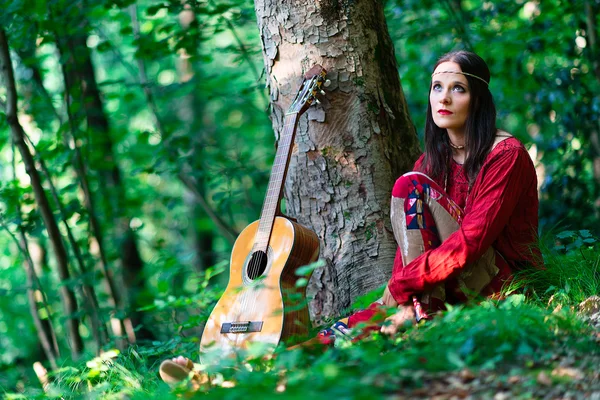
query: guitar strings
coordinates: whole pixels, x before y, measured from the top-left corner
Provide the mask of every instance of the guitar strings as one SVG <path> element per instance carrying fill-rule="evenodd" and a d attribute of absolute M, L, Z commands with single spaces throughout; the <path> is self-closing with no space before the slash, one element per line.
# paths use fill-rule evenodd
<path fill-rule="evenodd" d="M 256 278 L 260 270 L 261 262 L 261 257 L 257 255 L 257 256 L 253 258 L 249 267 L 249 277 L 252 279 Z M 270 220 L 274 217 L 270 213 L 261 216 L 261 220 L 259 223 L 258 231 L 257 235 L 259 236 L 258 241 L 260 246 L 264 240 L 264 230 L 265 220 Z M 281 172 L 277 169 L 282 164 L 278 164 L 276 159 L 275 164 L 275 170 L 272 174 L 273 178 L 274 177 Z M 272 179 L 269 186 L 268 193 L 273 191 L 274 187 L 271 187 L 274 185 L 275 179 Z M 265 213 L 267 208 L 271 204 L 269 197 L 265 202 Z M 268 248 L 269 237 L 267 233 L 266 247 Z M 285 130 L 288 126 L 287 125 L 283 127 Z"/>
<path fill-rule="evenodd" d="M 284 124 L 282 137 L 283 139 L 282 150 L 287 148 L 287 151 L 278 152 L 278 156 L 275 161 L 274 169 L 272 173 L 272 178 L 285 171 L 285 166 L 287 158 L 289 154 L 289 148 L 291 145 L 291 141 L 293 134 L 293 130 L 291 133 L 289 128 L 294 126 L 294 120 Z M 252 276 L 257 277 L 262 263 L 260 257 L 256 257 L 251 268 Z M 266 232 L 265 257 L 267 254 L 270 232 Z M 268 218 L 260 218 L 262 223 L 265 219 L 273 224 L 275 215 L 269 215 Z M 270 182 L 268 192 L 270 192 L 274 189 L 274 185 L 277 180 L 273 178 Z M 283 158 L 282 162 L 277 163 L 277 158 Z M 270 204 L 270 199 L 266 199 L 265 204 Z M 274 203 L 278 203 L 279 192 Z M 259 222 L 259 230 L 261 226 Z M 284 168 L 280 168 L 282 165 Z M 263 230 L 263 236 L 265 233 Z"/>
<path fill-rule="evenodd" d="M 281 149 L 287 148 L 286 155 L 284 163 L 278 163 L 276 158 L 274 168 L 278 170 L 272 172 L 272 176 L 273 176 L 281 172 L 279 169 L 281 165 L 284 165 L 284 171 L 287 163 L 287 157 L 289 156 L 289 152 L 293 136 L 293 127 L 295 124 L 294 118 L 289 122 L 284 124 L 282 138 L 283 140 Z M 252 278 L 253 276 L 257 275 L 260 269 L 261 259 L 258 255 L 251 260 L 247 268 L 249 277 L 253 280 L 259 276 Z M 255 288 L 251 286 L 248 290 L 244 290 L 242 295 L 240 312 L 246 310 L 248 303 L 253 296 L 249 295 L 255 291 Z M 268 264 L 268 244 L 270 240 L 270 232 L 269 232 L 266 239 L 265 254 L 265 260 Z M 258 302 L 252 302 L 250 313 L 254 314 Z M 274 179 L 269 182 L 268 192 L 272 189 L 271 187 L 275 181 Z M 274 215 L 269 217 L 269 220 L 273 219 L 272 224 L 274 224 Z M 262 214 L 259 223 L 259 234 L 260 232 L 260 221 L 263 221 Z M 239 319 L 239 311 L 236 319 Z M 279 199 L 278 198 L 274 201 L 277 203 Z M 283 151 L 278 153 L 283 155 Z M 290 131 L 290 127 L 292 127 L 291 133 Z M 264 205 L 263 208 L 267 208 Z"/>

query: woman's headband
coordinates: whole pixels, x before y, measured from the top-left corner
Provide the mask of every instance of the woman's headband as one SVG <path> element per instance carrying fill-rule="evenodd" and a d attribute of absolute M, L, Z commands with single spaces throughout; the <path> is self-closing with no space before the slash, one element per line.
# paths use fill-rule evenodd
<path fill-rule="evenodd" d="M 482 78 L 476 75 L 470 73 L 459 71 L 451 70 L 448 70 L 444 71 L 440 71 L 435 73 L 431 75 L 432 77 L 438 74 L 447 73 L 461 74 L 464 75 L 472 77 L 478 79 L 483 82 L 487 85 L 489 86 L 489 83 Z"/>

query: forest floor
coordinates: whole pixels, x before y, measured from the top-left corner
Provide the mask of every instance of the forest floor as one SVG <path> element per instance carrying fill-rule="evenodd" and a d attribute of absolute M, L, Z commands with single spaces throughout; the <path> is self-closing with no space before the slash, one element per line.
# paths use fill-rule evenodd
<path fill-rule="evenodd" d="M 193 359 L 197 357 L 197 341 L 176 339 L 131 347 L 123 352 L 111 351 L 75 365 L 67 365 L 50 375 L 50 383 L 44 391 L 31 381 L 16 393 L 4 393 L 5 399 L 104 399 L 253 398 L 304 399 L 311 398 L 361 399 L 383 398 L 396 400 L 429 399 L 437 400 L 480 399 L 504 400 L 519 399 L 587 399 L 600 400 L 600 297 L 596 296 L 578 306 L 547 308 L 525 302 L 520 294 L 502 302 L 451 309 L 427 324 L 413 328 L 393 338 L 375 334 L 363 341 L 315 351 L 278 349 L 274 358 L 250 352 L 208 368 L 212 380 L 195 392 L 190 390 L 191 381 L 171 388 L 160 380 L 157 370 L 161 360 L 181 354 Z"/>
<path fill-rule="evenodd" d="M 594 351 L 587 353 L 574 350 L 570 342 L 566 341 L 553 350 L 552 356 L 545 360 L 531 362 L 506 364 L 492 370 L 486 369 L 474 370 L 466 368 L 457 371 L 433 372 L 418 371 L 412 373 L 413 377 L 419 377 L 420 387 L 400 391 L 394 398 L 399 400 L 420 399 L 443 400 L 466 399 L 487 399 L 500 400 L 523 399 L 581 399 L 600 400 L 600 353 Z M 600 307 L 599 298 L 588 300 L 588 307 L 580 317 L 592 327 L 591 336 L 600 349 Z M 590 306 L 591 301 L 596 303 Z"/>
<path fill-rule="evenodd" d="M 399 400 L 420 399 L 442 400 L 459 399 L 488 399 L 499 400 L 522 399 L 585 399 L 600 400 L 600 353 L 594 352 L 586 353 L 574 351 L 570 343 L 566 342 L 555 350 L 550 358 L 542 361 L 508 364 L 493 370 L 486 369 L 474 370 L 467 368 L 449 372 L 413 372 L 413 376 L 418 375 L 421 387 L 401 391 L 394 398 Z M 600 310 L 596 302 L 581 318 L 592 326 L 591 336 L 600 348 Z"/>
<path fill-rule="evenodd" d="M 392 398 L 400 400 L 419 399 L 443 400 L 466 399 L 487 399 L 500 400 L 523 399 L 587 399 L 600 400 L 600 356 L 596 355 L 575 356 L 566 354 L 556 356 L 551 362 L 525 366 L 506 366 L 493 371 L 487 370 L 475 371 L 464 369 L 457 372 L 441 372 L 435 373 L 413 372 L 413 375 L 419 376 L 422 386 L 414 389 L 402 390 Z"/>

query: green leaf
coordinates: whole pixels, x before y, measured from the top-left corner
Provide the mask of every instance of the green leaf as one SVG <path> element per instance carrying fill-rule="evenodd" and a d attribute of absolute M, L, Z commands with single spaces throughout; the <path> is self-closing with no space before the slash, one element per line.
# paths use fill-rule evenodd
<path fill-rule="evenodd" d="M 447 359 L 451 366 L 455 368 L 460 369 L 464 368 L 466 365 L 462 358 L 461 358 L 457 352 L 453 351 L 449 351 L 447 354 Z"/>
<path fill-rule="evenodd" d="M 298 287 L 303 287 L 307 286 L 308 282 L 308 279 L 304 278 L 300 278 L 296 281 L 295 286 Z"/>
<path fill-rule="evenodd" d="M 126 26 L 120 29 L 120 34 L 125 36 L 134 34 L 133 33 L 133 28 L 130 26 Z"/>
<path fill-rule="evenodd" d="M 514 294 L 507 297 L 501 306 L 501 308 L 506 309 L 508 309 L 518 307 L 524 304 L 525 302 L 525 296 L 522 294 Z"/>
<path fill-rule="evenodd" d="M 169 7 L 168 6 L 168 5 L 163 3 L 159 3 L 159 4 L 154 5 L 147 8 L 146 13 L 147 16 L 151 17 L 156 15 L 161 9 Z"/>
<path fill-rule="evenodd" d="M 563 231 L 556 235 L 556 237 L 560 239 L 564 239 L 575 236 L 575 232 L 573 231 Z"/>
<path fill-rule="evenodd" d="M 110 42 L 106 41 L 99 43 L 96 48 L 97 51 L 101 53 L 109 51 L 111 48 L 112 47 Z"/>
<path fill-rule="evenodd" d="M 317 260 L 317 261 L 307 265 L 300 267 L 295 270 L 295 275 L 300 276 L 308 276 L 312 274 L 315 269 L 325 266 L 325 261 L 322 259 Z"/>
<path fill-rule="evenodd" d="M 521 341 L 517 349 L 517 354 L 523 356 L 528 356 L 533 355 L 534 351 L 530 345 L 525 341 Z"/>

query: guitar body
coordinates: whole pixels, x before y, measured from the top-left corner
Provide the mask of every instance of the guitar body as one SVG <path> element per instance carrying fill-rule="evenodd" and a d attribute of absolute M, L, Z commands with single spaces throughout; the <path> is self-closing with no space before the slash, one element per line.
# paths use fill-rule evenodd
<path fill-rule="evenodd" d="M 212 312 L 205 326 L 200 345 L 201 353 L 217 348 L 221 354 L 228 353 L 234 349 L 243 349 L 255 341 L 275 346 L 281 341 L 296 335 L 307 335 L 309 325 L 308 306 L 297 306 L 305 301 L 305 286 L 297 288 L 295 284 L 299 277 L 295 273 L 297 268 L 316 261 L 319 253 L 319 242 L 315 233 L 283 217 L 277 216 L 274 221 L 272 232 L 266 253 L 267 257 L 266 265 L 259 279 L 251 279 L 255 249 L 255 239 L 260 221 L 256 221 L 244 229 L 235 242 L 231 257 L 229 282 L 224 293 Z M 291 300 L 288 293 L 296 293 Z M 292 308 L 287 312 L 286 307 Z"/>

